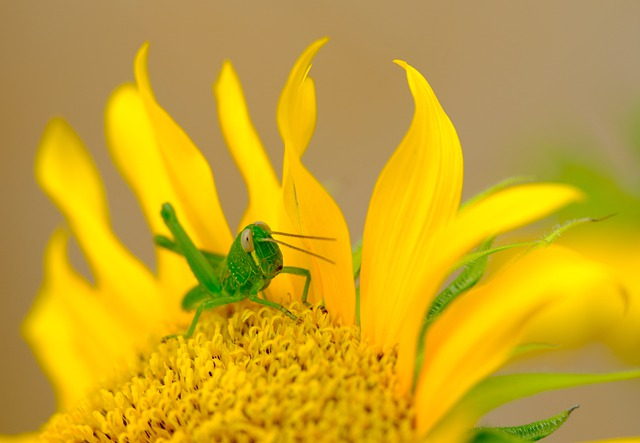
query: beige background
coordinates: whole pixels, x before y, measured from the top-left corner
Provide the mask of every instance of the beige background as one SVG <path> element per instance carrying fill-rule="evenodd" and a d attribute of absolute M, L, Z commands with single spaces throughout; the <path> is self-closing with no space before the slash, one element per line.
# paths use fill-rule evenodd
<path fill-rule="evenodd" d="M 367 1 L 188 2 L 118 0 L 110 2 L 7 0 L 0 2 L 0 167 L 2 218 L 0 341 L 0 434 L 36 429 L 55 408 L 51 390 L 19 334 L 19 326 L 38 288 L 42 270 L 42 254 L 47 238 L 62 218 L 35 185 L 32 172 L 35 149 L 48 118 L 62 114 L 74 126 L 94 154 L 107 184 L 116 230 L 146 261 L 151 261 L 151 246 L 135 202 L 112 166 L 105 149 L 102 115 L 107 96 L 119 83 L 132 79 L 132 60 L 143 40 L 151 41 L 150 73 L 158 98 L 211 160 L 224 206 L 234 227 L 247 198 L 241 181 L 224 147 L 217 125 L 211 87 L 223 59 L 232 58 L 244 85 L 254 121 L 278 170 L 282 155 L 274 115 L 278 94 L 295 59 L 310 42 L 326 34 L 332 41 L 317 55 L 312 73 L 317 83 L 319 114 L 316 134 L 305 158 L 306 164 L 330 188 L 343 209 L 354 238 L 361 234 L 367 204 L 375 178 L 408 126 L 413 108 L 402 71 L 390 62 L 395 58 L 405 58 L 428 78 L 458 130 L 466 159 L 465 196 L 507 177 L 527 171 L 526 163 L 541 156 L 535 144 L 551 134 L 592 140 L 624 175 L 636 170 L 620 139 L 620 123 L 640 97 L 640 1 L 567 1 L 399 2 Z M 640 383 L 629 382 L 561 393 L 511 407 L 497 416 L 498 423 L 507 424 L 542 418 L 577 403 L 583 404 L 555 441 L 640 433 Z M 588 351 L 538 363 L 541 368 L 567 367 L 591 369 L 621 367 L 596 346 Z"/>

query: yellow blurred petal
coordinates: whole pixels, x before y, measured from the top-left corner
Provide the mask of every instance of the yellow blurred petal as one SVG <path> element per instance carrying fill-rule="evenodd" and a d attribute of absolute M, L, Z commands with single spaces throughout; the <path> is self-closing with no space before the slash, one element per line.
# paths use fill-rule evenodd
<path fill-rule="evenodd" d="M 608 226 L 604 223 L 597 225 L 596 232 L 588 231 L 579 231 L 571 232 L 559 239 L 564 244 L 572 247 L 591 259 L 608 265 L 615 274 L 617 279 L 623 283 L 628 293 L 629 299 L 625 317 L 616 325 L 610 328 L 606 341 L 620 356 L 635 364 L 640 363 L 640 271 L 640 233 L 635 229 L 616 226 Z"/>
<path fill-rule="evenodd" d="M 412 304 L 402 320 L 402 338 L 399 343 L 398 371 L 400 380 L 400 392 L 407 392 L 411 386 L 418 332 L 423 319 L 435 293 L 459 258 L 482 241 L 490 237 L 529 223 L 543 217 L 565 205 L 580 198 L 582 194 L 573 187 L 557 184 L 529 184 L 512 187 L 490 195 L 464 208 L 450 224 L 432 234 L 436 239 L 431 250 L 424 254 L 428 257 L 423 268 L 429 272 L 415 270 L 416 280 L 424 282 L 420 291 L 409 298 Z"/>
<path fill-rule="evenodd" d="M 214 86 L 214 94 L 217 100 L 218 112 L 218 117 L 223 135 L 230 151 L 247 185 L 249 196 L 249 204 L 241 220 L 238 231 L 248 224 L 261 220 L 272 224 L 278 220 L 282 207 L 279 203 L 281 199 L 281 188 L 273 168 L 251 121 L 240 82 L 231 63 L 227 60 L 224 64 L 219 77 Z"/>
<path fill-rule="evenodd" d="M 488 282 L 455 301 L 429 331 L 426 338 L 425 363 L 420 374 L 415 394 L 418 430 L 428 432 L 467 391 L 477 383 L 494 372 L 509 360 L 514 347 L 522 342 L 522 334 L 529 325 L 535 324 L 546 309 L 553 308 L 556 303 L 574 302 L 577 309 L 583 304 L 595 303 L 598 307 L 611 301 L 619 305 L 620 290 L 618 285 L 606 269 L 567 249 L 555 245 L 534 252 L 505 268 Z M 571 317 L 562 320 L 570 323 Z"/>
<path fill-rule="evenodd" d="M 153 277 L 146 267 L 123 246 L 111 230 L 106 199 L 98 172 L 91 158 L 79 138 L 67 123 L 60 119 L 54 119 L 48 125 L 41 140 L 36 159 L 35 173 L 39 184 L 45 192 L 60 209 L 69 223 L 90 266 L 98 287 L 111 295 L 106 301 L 121 310 L 124 318 L 147 330 L 154 330 L 157 326 L 157 319 L 164 308 L 162 301 L 157 298 L 158 288 Z"/>
<path fill-rule="evenodd" d="M 522 343 L 543 343 L 561 346 L 562 348 L 577 347 L 593 341 L 602 339 L 622 324 L 628 323 L 628 315 L 629 299 L 627 291 L 620 280 L 616 279 L 620 284 L 619 294 L 611 294 L 610 299 L 606 299 L 603 294 L 591 291 L 569 293 L 566 297 L 541 312 L 538 317 L 527 326 L 523 333 Z M 636 317 L 633 329 L 637 329 L 639 324 Z M 611 268 L 606 268 L 612 276 L 614 273 Z M 635 347 L 636 354 L 640 349 L 640 347 Z"/>
<path fill-rule="evenodd" d="M 4 435 L 0 435 L 0 443 L 25 443 L 34 442 L 38 441 L 38 437 L 39 433 L 34 432 L 32 433 L 25 433 L 17 435 L 10 435 L 12 436 Z"/>
<path fill-rule="evenodd" d="M 320 48 L 327 42 L 329 38 L 323 38 L 310 45 L 304 52 L 297 61 L 289 76 L 278 105 L 277 114 L 277 121 L 279 130 L 285 145 L 295 150 L 298 156 L 302 156 L 312 136 L 316 122 L 316 110 L 315 89 L 312 80 L 308 77 L 308 73 L 311 68 L 311 61 Z"/>
<path fill-rule="evenodd" d="M 121 86 L 112 94 L 106 107 L 105 128 L 109 149 L 114 162 L 123 176 L 134 192 L 141 206 L 146 219 L 152 233 L 170 235 L 160 216 L 161 204 L 171 202 L 179 213 L 186 213 L 181 201 L 174 188 L 170 175 L 140 94 L 134 85 L 126 84 Z M 185 292 L 195 284 L 195 279 L 183 258 L 163 248 L 156 247 L 158 277 L 170 300 L 166 301 L 176 309 Z M 204 239 L 200 237 L 193 227 L 189 218 L 180 221 L 197 244 L 202 244 Z"/>
<path fill-rule="evenodd" d="M 68 235 L 60 228 L 52 235 L 45 254 L 45 275 L 42 287 L 23 325 L 23 333 L 55 390 L 59 409 L 65 410 L 73 406 L 99 379 L 108 375 L 119 363 L 123 363 L 135 356 L 135 341 L 146 340 L 146 334 L 141 334 L 134 323 L 128 323 L 118 310 L 110 309 L 103 303 L 110 294 L 100 294 L 72 269 L 66 251 Z"/>
<path fill-rule="evenodd" d="M 425 279 L 433 279 L 431 257 L 428 253 L 435 239 L 434 232 L 450 221 L 458 208 L 462 184 L 463 164 L 459 141 L 454 128 L 427 82 L 415 69 L 403 62 L 397 63 L 406 70 L 407 79 L 415 102 L 414 116 L 409 130 L 377 180 L 367 215 L 364 232 L 361 280 L 361 323 L 363 336 L 376 346 L 391 347 L 398 343 L 408 311 L 415 310 L 416 299 L 422 299 L 424 306 L 433 295 L 425 290 Z M 437 281 L 445 276 L 435 276 Z M 424 311 L 418 311 L 420 317 Z"/>
<path fill-rule="evenodd" d="M 201 240 L 198 246 L 209 251 L 223 254 L 227 253 L 232 241 L 232 236 L 222 210 L 216 191 L 213 175 L 206 160 L 186 134 L 156 101 L 152 91 L 147 70 L 148 44 L 144 44 L 138 52 L 135 63 L 135 75 L 138 89 L 153 129 L 158 147 L 163 157 L 165 167 L 174 191 L 178 198 L 173 204 L 179 203 L 185 213 L 177 212 L 181 220 L 188 220 L 194 230 L 188 233 Z"/>

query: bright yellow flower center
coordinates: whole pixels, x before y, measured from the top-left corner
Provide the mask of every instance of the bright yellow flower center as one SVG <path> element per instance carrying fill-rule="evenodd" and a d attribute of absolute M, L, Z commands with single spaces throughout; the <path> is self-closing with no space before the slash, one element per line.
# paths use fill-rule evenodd
<path fill-rule="evenodd" d="M 47 441 L 152 441 L 158 438 L 197 441 L 409 441 L 415 439 L 413 425 L 414 411 L 408 398 L 396 398 L 395 353 L 379 355 L 359 339 L 359 329 L 354 326 L 335 326 L 322 308 L 307 309 L 298 304 L 291 307 L 300 318 L 297 323 L 271 309 L 245 303 L 230 306 L 228 318 L 223 310 L 204 313 L 193 339 L 171 339 L 154 347 L 116 381 L 106 382 L 74 410 L 54 416 L 41 438 Z"/>

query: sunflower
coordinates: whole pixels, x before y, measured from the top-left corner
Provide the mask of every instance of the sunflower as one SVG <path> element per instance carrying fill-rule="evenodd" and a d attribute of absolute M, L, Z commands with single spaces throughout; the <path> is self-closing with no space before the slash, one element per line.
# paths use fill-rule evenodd
<path fill-rule="evenodd" d="M 416 107 L 408 132 L 377 180 L 367 215 L 361 250 L 353 254 L 347 225 L 336 203 L 301 162 L 316 123 L 315 87 L 309 73 L 314 56 L 327 39 L 309 45 L 291 71 L 277 108 L 277 122 L 284 146 L 283 178 L 278 180 L 249 117 L 240 83 L 230 62 L 226 62 L 214 87 L 222 133 L 248 187 L 249 203 L 239 226 L 263 219 L 280 231 L 335 238 L 332 242 L 301 239 L 298 247 L 330 259 L 333 263 L 293 250 L 284 251 L 286 264 L 310 270 L 309 307 L 300 303 L 303 279 L 283 274 L 276 276 L 264 296 L 295 312 L 296 322 L 278 311 L 245 301 L 203 314 L 193 338 L 160 339 L 167 334 L 185 331 L 191 316 L 180 309 L 181 297 L 197 283 L 184 257 L 157 247 L 155 271 L 143 265 L 112 232 L 104 190 L 97 170 L 78 136 L 65 121 L 56 118 L 46 127 L 37 156 L 36 173 L 39 183 L 64 214 L 67 224 L 53 234 L 45 254 L 46 271 L 42 289 L 24 325 L 24 334 L 56 390 L 59 410 L 39 434 L 43 441 L 174 441 L 403 440 L 464 441 L 470 438 L 514 438 L 507 429 L 472 429 L 482 413 L 512 399 L 550 389 L 636 377 L 638 372 L 599 375 L 523 374 L 489 377 L 517 355 L 545 348 L 537 343 L 536 321 L 547 309 L 560 302 L 582 307 L 603 306 L 602 323 L 621 317 L 625 305 L 619 285 L 606 268 L 561 247 L 540 248 L 507 265 L 455 299 L 422 335 L 425 314 L 445 281 L 471 250 L 491 237 L 539 219 L 582 197 L 574 187 L 558 184 L 523 184 L 493 190 L 461 207 L 462 155 L 456 131 L 423 76 L 406 62 L 395 61 L 405 73 Z M 234 240 L 219 203 L 212 172 L 199 150 L 154 97 L 147 71 L 148 45 L 142 46 L 135 60 L 135 84 L 124 84 L 113 93 L 106 107 L 106 134 L 112 158 L 138 198 L 152 234 L 170 235 L 159 214 L 162 204 L 170 202 L 197 248 L 225 256 Z M 87 282 L 71 265 L 66 252 L 70 229 L 87 259 L 96 283 Z M 570 414 L 566 411 L 560 416 L 516 429 L 520 432 L 543 427 L 548 434 Z"/>

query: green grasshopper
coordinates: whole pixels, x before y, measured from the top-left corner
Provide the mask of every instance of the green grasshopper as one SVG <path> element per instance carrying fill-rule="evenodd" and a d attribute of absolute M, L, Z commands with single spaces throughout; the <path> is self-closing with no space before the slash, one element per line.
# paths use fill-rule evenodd
<path fill-rule="evenodd" d="M 269 286 L 272 279 L 281 273 L 286 273 L 306 277 L 301 301 L 307 305 L 307 297 L 311 278 L 310 271 L 301 267 L 284 266 L 282 253 L 278 245 L 286 246 L 332 263 L 329 259 L 273 238 L 272 234 L 320 240 L 336 240 L 331 238 L 306 236 L 272 231 L 266 223 L 258 221 L 245 227 L 235 238 L 227 257 L 198 249 L 179 222 L 174 209 L 170 203 L 162 204 L 161 215 L 166 225 L 174 237 L 175 241 L 161 235 L 155 235 L 155 244 L 184 256 L 198 281 L 198 285 L 188 291 L 182 302 L 182 308 L 186 310 L 197 309 L 187 333 L 183 337 L 188 338 L 192 336 L 202 311 L 247 299 L 278 310 L 294 320 L 298 318 L 283 306 L 258 295 Z M 176 337 L 172 335 L 165 338 Z"/>

